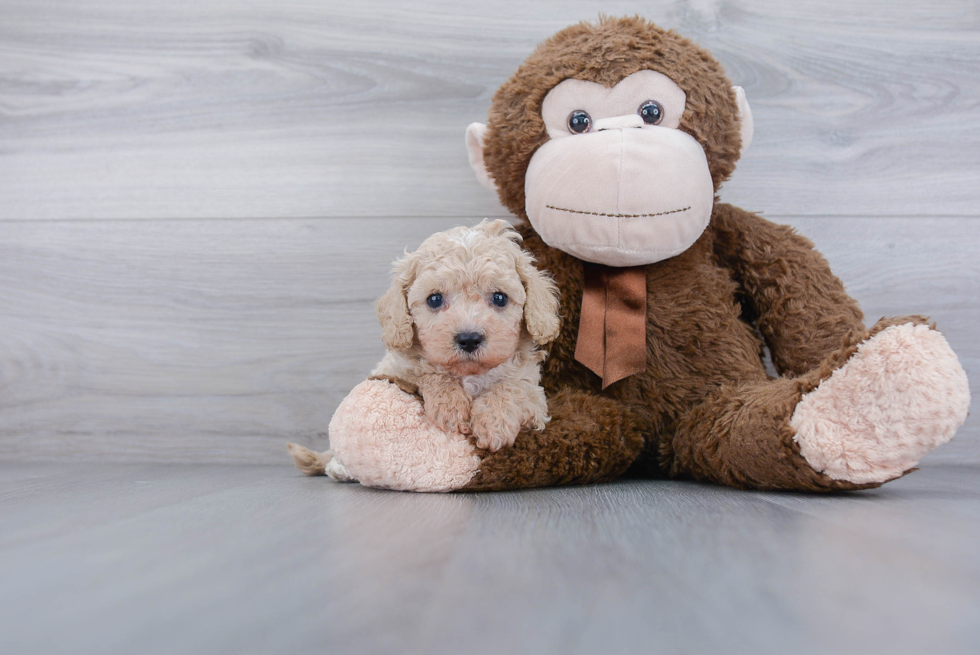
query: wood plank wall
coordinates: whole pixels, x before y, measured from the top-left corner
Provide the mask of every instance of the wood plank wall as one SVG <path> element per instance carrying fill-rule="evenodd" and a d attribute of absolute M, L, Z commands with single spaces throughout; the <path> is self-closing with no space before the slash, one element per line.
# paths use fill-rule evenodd
<path fill-rule="evenodd" d="M 974 1 L 832 0 L 798 3 L 757 0 L 670 2 L 561 2 L 206 0 L 133 3 L 116 0 L 0 0 L 0 458 L 280 462 L 286 439 L 326 448 L 326 426 L 337 403 L 382 354 L 372 303 L 384 289 L 389 261 L 434 231 L 507 213 L 471 176 L 461 138 L 468 122 L 485 119 L 491 95 L 541 39 L 576 20 L 638 12 L 711 48 L 747 94 L 755 115 L 756 139 L 721 194 L 722 199 L 797 227 L 816 242 L 869 316 L 926 312 L 938 321 L 974 381 L 980 373 L 977 245 L 980 233 L 980 5 Z M 980 422 L 972 416 L 955 442 L 930 455 L 929 462 L 980 462 Z"/>

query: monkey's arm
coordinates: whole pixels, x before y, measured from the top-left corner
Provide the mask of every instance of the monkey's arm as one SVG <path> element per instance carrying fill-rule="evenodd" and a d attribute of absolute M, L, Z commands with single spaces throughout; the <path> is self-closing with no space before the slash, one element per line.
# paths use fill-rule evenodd
<path fill-rule="evenodd" d="M 552 418 L 543 431 L 522 429 L 513 445 L 483 456 L 477 473 L 461 491 L 482 491 L 593 483 L 611 480 L 625 472 L 637 457 L 644 446 L 644 440 L 630 416 L 629 409 L 612 399 L 583 391 L 563 389 L 550 398 L 548 404 Z"/>
<path fill-rule="evenodd" d="M 791 227 L 775 224 L 731 205 L 716 203 L 711 224 L 715 234 L 715 253 L 719 263 L 729 269 L 740 287 L 741 301 L 750 318 L 755 320 L 771 352 L 774 366 L 780 374 L 800 375 L 818 365 L 826 355 L 839 347 L 848 334 L 864 331 L 862 313 L 857 304 L 846 292 L 842 283 L 831 271 L 828 263 L 809 240 L 797 234 Z"/>

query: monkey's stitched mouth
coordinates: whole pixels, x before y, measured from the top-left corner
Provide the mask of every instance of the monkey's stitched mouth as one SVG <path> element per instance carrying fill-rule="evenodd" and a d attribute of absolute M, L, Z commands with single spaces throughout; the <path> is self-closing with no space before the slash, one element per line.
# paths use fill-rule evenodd
<path fill-rule="evenodd" d="M 630 218 L 651 217 L 662 216 L 691 210 L 691 206 L 657 213 L 633 214 L 615 214 L 577 210 L 559 207 L 551 205 L 546 205 L 546 207 L 554 210 L 577 214 L 591 215 L 605 217 L 617 217 Z"/>

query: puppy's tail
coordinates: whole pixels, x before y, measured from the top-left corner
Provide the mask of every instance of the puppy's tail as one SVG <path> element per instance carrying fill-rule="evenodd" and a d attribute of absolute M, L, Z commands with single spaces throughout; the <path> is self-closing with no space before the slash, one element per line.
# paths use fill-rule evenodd
<path fill-rule="evenodd" d="M 327 466 L 333 458 L 332 450 L 321 453 L 315 452 L 303 446 L 293 443 L 287 443 L 287 448 L 292 456 L 296 467 L 303 473 L 308 476 L 316 476 L 325 475 Z"/>

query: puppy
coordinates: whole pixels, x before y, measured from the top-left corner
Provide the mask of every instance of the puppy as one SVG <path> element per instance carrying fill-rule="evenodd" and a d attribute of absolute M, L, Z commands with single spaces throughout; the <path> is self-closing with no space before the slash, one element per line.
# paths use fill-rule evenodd
<path fill-rule="evenodd" d="M 391 288 L 376 304 L 388 353 L 371 374 L 403 380 L 417 386 L 429 420 L 442 430 L 473 435 L 478 447 L 495 451 L 513 444 L 522 426 L 542 430 L 549 419 L 546 399 L 540 384 L 540 364 L 546 355 L 537 348 L 555 339 L 559 329 L 557 289 L 551 279 L 532 266 L 532 257 L 520 248 L 521 237 L 505 220 L 483 221 L 475 227 L 459 227 L 428 237 L 417 250 L 395 261 Z"/>

